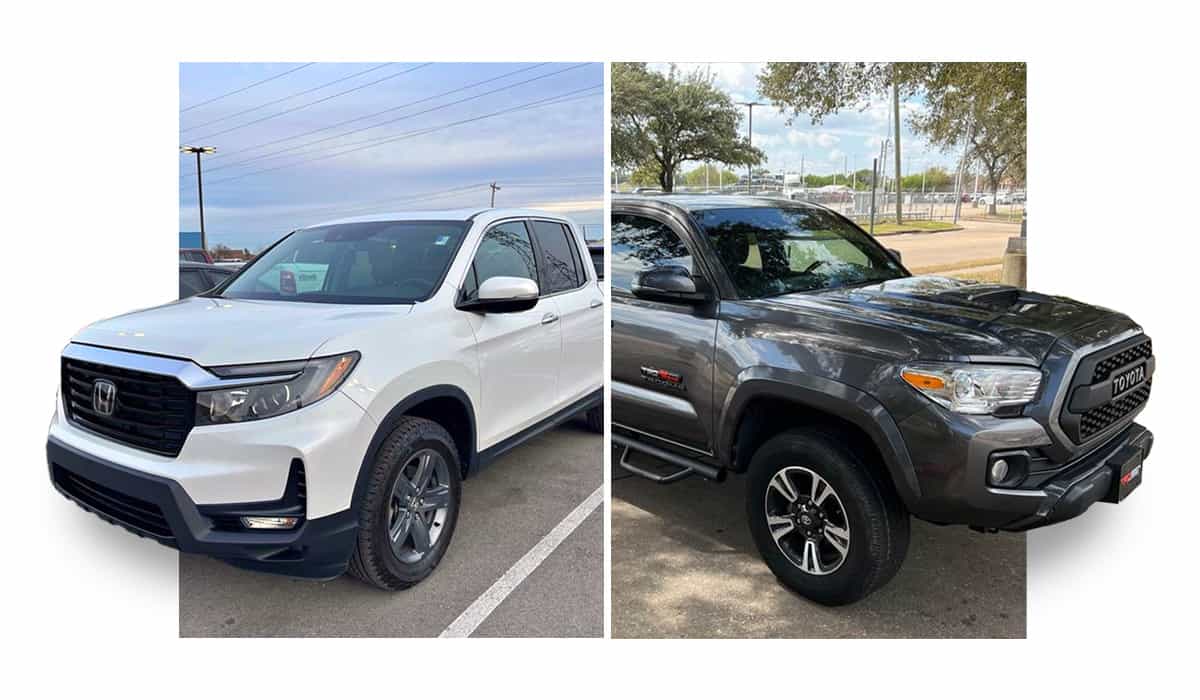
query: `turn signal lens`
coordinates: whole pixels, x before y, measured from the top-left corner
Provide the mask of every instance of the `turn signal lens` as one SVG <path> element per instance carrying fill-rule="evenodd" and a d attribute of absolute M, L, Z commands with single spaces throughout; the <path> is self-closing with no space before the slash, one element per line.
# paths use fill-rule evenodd
<path fill-rule="evenodd" d="M 910 369 L 906 369 L 901 372 L 901 376 L 907 383 L 920 390 L 941 390 L 945 388 L 946 384 L 944 379 L 935 375 L 921 373 Z"/>

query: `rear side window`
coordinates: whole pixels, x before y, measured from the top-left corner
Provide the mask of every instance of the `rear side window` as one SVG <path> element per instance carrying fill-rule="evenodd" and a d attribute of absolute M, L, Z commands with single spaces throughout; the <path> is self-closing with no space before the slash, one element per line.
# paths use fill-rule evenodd
<path fill-rule="evenodd" d="M 541 250 L 542 293 L 547 294 L 577 288 L 587 277 L 580 268 L 580 259 L 564 227 L 560 223 L 545 221 L 533 221 L 532 226 Z"/>
<path fill-rule="evenodd" d="M 500 224 L 488 230 L 481 241 L 464 285 L 464 299 L 474 299 L 480 284 L 493 277 L 502 276 L 527 278 L 536 282 L 538 278 L 533 246 L 524 222 L 514 221 Z"/>

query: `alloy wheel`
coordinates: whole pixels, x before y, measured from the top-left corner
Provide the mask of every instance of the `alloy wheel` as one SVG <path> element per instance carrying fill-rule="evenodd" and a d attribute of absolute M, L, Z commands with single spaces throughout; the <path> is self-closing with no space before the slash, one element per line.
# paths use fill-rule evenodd
<path fill-rule="evenodd" d="M 448 464 L 440 453 L 432 449 L 422 449 L 413 454 L 399 471 L 390 495 L 387 521 L 389 542 L 393 553 L 400 561 L 410 564 L 418 562 L 432 550 L 443 532 L 451 499 L 450 476 Z"/>
<path fill-rule="evenodd" d="M 814 575 L 828 575 L 840 568 L 845 561 L 851 544 L 848 517 L 839 496 L 829 483 L 813 470 L 799 466 L 787 466 L 780 469 L 770 480 L 764 503 L 767 524 L 773 538 L 782 553 L 796 566 L 806 573 Z"/>

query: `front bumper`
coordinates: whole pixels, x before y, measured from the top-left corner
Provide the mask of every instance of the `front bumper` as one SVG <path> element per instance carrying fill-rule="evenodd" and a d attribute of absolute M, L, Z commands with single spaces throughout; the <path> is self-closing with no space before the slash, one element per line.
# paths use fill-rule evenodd
<path fill-rule="evenodd" d="M 298 577 L 324 579 L 337 577 L 345 572 L 356 539 L 357 519 L 351 509 L 304 522 L 293 531 L 241 532 L 216 529 L 212 509 L 198 507 L 179 483 L 170 479 L 125 467 L 91 455 L 51 436 L 47 441 L 47 458 L 51 481 L 59 492 L 82 508 L 132 532 L 186 552 L 205 554 L 244 568 Z"/>
<path fill-rule="evenodd" d="M 917 517 L 940 524 L 963 524 L 986 529 L 1019 531 L 1056 523 L 1082 514 L 1094 503 L 1107 497 L 1115 464 L 1148 456 L 1154 438 L 1148 429 L 1132 422 L 1094 449 L 1059 463 L 1045 456 L 1055 444 L 1043 426 L 1030 417 L 1000 418 L 954 414 L 931 407 L 902 421 L 899 425 L 911 457 L 921 493 L 909 510 Z M 990 456 L 1001 452 L 1024 452 L 1038 458 L 1028 480 L 1016 488 L 996 488 L 987 483 L 987 469 Z"/>

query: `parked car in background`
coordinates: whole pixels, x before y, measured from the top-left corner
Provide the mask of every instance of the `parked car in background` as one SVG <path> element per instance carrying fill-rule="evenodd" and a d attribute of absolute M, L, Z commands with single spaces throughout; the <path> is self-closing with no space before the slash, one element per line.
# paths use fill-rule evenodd
<path fill-rule="evenodd" d="M 236 270 L 221 266 L 195 262 L 180 261 L 179 268 L 179 298 L 181 299 L 209 291 L 227 280 L 235 274 Z"/>
<path fill-rule="evenodd" d="M 200 248 L 181 248 L 179 251 L 179 259 L 182 261 L 211 264 L 214 262 L 208 251 Z"/>
<path fill-rule="evenodd" d="M 61 387 L 46 445 L 50 480 L 62 495 L 105 520 L 183 551 L 206 554 L 246 568 L 320 580 L 349 573 L 379 588 L 399 591 L 430 576 L 450 544 L 461 504 L 461 483 L 508 450 L 559 424 L 580 416 L 594 432 L 603 430 L 603 293 L 574 224 L 554 214 L 533 210 L 473 209 L 359 217 L 299 229 L 280 240 L 232 278 L 210 292 L 94 323 L 78 332 L 61 354 Z M 502 539 L 506 522 L 485 523 Z"/>

